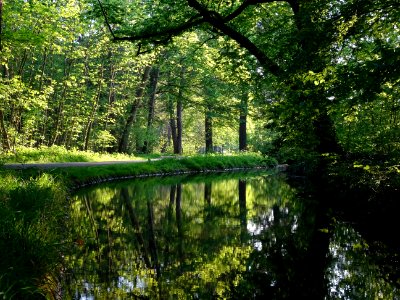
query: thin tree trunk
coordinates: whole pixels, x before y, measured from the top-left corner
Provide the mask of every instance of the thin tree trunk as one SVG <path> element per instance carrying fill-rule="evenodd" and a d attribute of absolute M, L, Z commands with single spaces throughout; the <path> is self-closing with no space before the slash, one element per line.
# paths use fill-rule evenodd
<path fill-rule="evenodd" d="M 150 72 L 150 93 L 148 103 L 148 114 L 147 123 L 146 138 L 142 149 L 143 153 L 150 153 L 152 149 L 150 134 L 154 120 L 155 106 L 155 99 L 157 87 L 159 76 L 159 68 L 157 67 L 153 67 Z"/>
<path fill-rule="evenodd" d="M 342 154 L 343 150 L 338 141 L 336 131 L 332 120 L 328 114 L 325 107 L 321 112 L 313 123 L 315 135 L 319 142 L 317 149 L 318 153 L 324 153 L 333 152 L 338 154 Z"/>
<path fill-rule="evenodd" d="M 247 95 L 243 95 L 241 100 L 240 107 L 239 128 L 239 151 L 246 151 L 247 149 L 247 120 L 248 102 Z"/>
<path fill-rule="evenodd" d="M 165 153 L 166 152 L 168 147 L 169 147 L 171 143 L 172 133 L 171 127 L 169 123 L 168 121 L 168 124 L 164 125 L 163 132 L 163 136 L 166 129 L 166 139 L 164 143 L 161 148 L 160 152 L 163 153 Z"/>
<path fill-rule="evenodd" d="M 136 122 L 136 117 L 137 111 L 143 97 L 145 85 L 148 80 L 151 68 L 150 66 L 146 66 L 143 73 L 140 85 L 137 88 L 134 102 L 131 108 L 123 130 L 118 149 L 118 152 L 122 153 L 127 152 L 129 141 L 130 132 L 133 124 Z"/>
<path fill-rule="evenodd" d="M 171 131 L 171 135 L 173 144 L 173 152 L 176 154 L 178 150 L 177 133 L 176 121 L 173 107 L 173 100 L 169 100 L 168 107 L 168 109 L 170 117 L 169 122 L 169 126 Z"/>
<path fill-rule="evenodd" d="M 45 47 L 43 57 L 43 61 L 41 67 L 41 72 L 40 76 L 39 89 L 38 87 L 39 92 L 41 92 L 43 87 L 43 79 L 45 72 L 47 62 L 50 50 L 48 50 L 48 47 Z"/>
<path fill-rule="evenodd" d="M 114 65 L 111 64 L 110 69 L 110 75 L 108 88 L 109 90 L 108 97 L 108 101 L 106 118 L 104 128 L 106 131 L 111 120 L 115 118 L 115 116 L 112 112 L 112 109 L 114 105 L 115 99 L 115 82 L 116 70 L 114 69 Z"/>
<path fill-rule="evenodd" d="M 64 112 L 64 104 L 67 87 L 66 83 L 64 81 L 63 89 L 63 93 L 62 91 L 61 97 L 59 101 L 58 108 L 56 112 L 56 122 L 55 127 L 54 136 L 49 146 L 55 145 L 59 136 L 60 130 Z"/>
<path fill-rule="evenodd" d="M 64 108 L 64 104 L 66 96 L 67 89 L 67 85 L 66 80 L 67 82 L 72 66 L 72 62 L 66 57 L 65 56 L 64 63 L 64 76 L 63 89 L 56 114 L 56 118 L 54 136 L 51 140 L 49 146 L 56 144 L 58 138 L 61 130 L 60 128 L 62 124 L 63 120 Z"/>
<path fill-rule="evenodd" d="M 93 108 L 86 127 L 84 141 L 84 145 L 83 150 L 88 150 L 89 143 L 93 124 L 99 103 L 101 95 L 102 88 L 103 66 L 101 66 L 100 75 L 100 77 L 98 81 L 98 84 L 96 96 L 93 104 Z"/>
<path fill-rule="evenodd" d="M 208 153 L 212 153 L 213 151 L 213 129 L 212 122 L 211 111 L 210 107 L 207 106 L 205 114 L 205 152 Z"/>
<path fill-rule="evenodd" d="M 181 154 L 180 155 L 183 153 L 182 140 L 182 110 L 183 106 L 182 99 L 180 96 L 177 101 L 177 125 L 176 147 L 176 151 L 173 153 L 177 154 Z"/>
<path fill-rule="evenodd" d="M 177 129 L 176 144 L 176 148 L 174 152 L 176 154 L 181 154 L 183 153 L 182 142 L 182 120 L 183 100 L 183 88 L 185 84 L 185 79 L 184 75 L 186 70 L 184 66 L 181 69 L 181 78 L 178 95 L 176 110 L 176 121 Z"/>
<path fill-rule="evenodd" d="M 18 73 L 17 73 L 21 78 L 22 80 L 23 76 L 23 72 L 25 65 L 26 62 L 28 57 L 28 51 L 26 50 L 24 50 L 23 56 L 22 56 L 20 64 L 18 69 Z"/>
<path fill-rule="evenodd" d="M 9 151 L 10 149 L 10 145 L 8 135 L 4 122 L 4 117 L 3 110 L 0 109 L 0 126 L 2 142 L 2 146 L 4 150 Z"/>
<path fill-rule="evenodd" d="M 0 109 L 0 128 L 1 132 L 2 148 L 7 151 L 11 150 L 10 149 L 10 145 L 7 131 L 4 122 L 4 114 L 2 109 Z M 3 6 L 3 2 L 4 1 L 0 0 L 0 51 L 2 51 L 2 34 Z M 3 66 L 4 70 L 3 68 L 2 76 L 6 78 L 6 66 Z"/>

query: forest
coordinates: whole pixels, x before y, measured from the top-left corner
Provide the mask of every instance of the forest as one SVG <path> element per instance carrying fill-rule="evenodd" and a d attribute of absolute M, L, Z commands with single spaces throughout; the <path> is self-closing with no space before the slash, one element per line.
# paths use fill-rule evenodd
<path fill-rule="evenodd" d="M 75 291 L 60 287 L 63 281 L 73 280 L 86 263 L 100 261 L 119 278 L 116 260 L 125 255 L 121 245 L 134 248 L 138 274 L 127 286 L 142 276 L 152 290 L 146 291 L 142 288 L 121 291 L 118 280 L 113 288 L 130 297 L 163 299 L 163 288 L 175 296 L 187 287 L 170 287 L 171 274 L 183 282 L 190 277 L 195 287 L 198 275 L 205 276 L 201 293 L 204 297 L 246 299 L 294 299 L 298 293 L 314 295 L 317 299 L 395 299 L 400 290 L 399 242 L 393 236 L 393 228 L 398 228 L 398 190 L 400 186 L 400 0 L 4 0 L 0 0 L 0 252 L 6 259 L 0 259 L 0 299 L 62 299 L 55 291 L 62 291 L 72 297 Z M 80 161 L 82 153 L 98 160 L 143 158 L 144 163 L 78 168 L 62 168 L 9 170 L 8 163 Z M 133 182 L 131 186 L 105 185 L 81 197 L 71 196 L 75 189 L 109 180 L 153 175 L 166 177 Z M 225 171 L 237 168 L 262 169 L 277 173 L 284 170 L 287 178 L 256 174 L 210 176 L 209 171 Z M 186 243 L 193 246 L 196 235 L 205 240 L 197 245 L 208 252 L 200 260 Z M 221 243 L 206 250 L 211 234 L 221 237 Z M 230 254 L 237 265 L 230 270 L 223 262 Z M 99 274 L 101 285 L 107 281 L 105 267 Z M 184 260 L 185 249 L 198 270 Z M 204 173 L 200 179 L 185 177 L 188 173 Z M 221 268 L 213 276 L 213 260 Z M 327 260 L 336 255 L 336 266 Z M 139 262 L 143 251 L 148 260 Z M 231 240 L 225 239 L 224 231 L 229 232 Z M 176 268 L 168 275 L 168 266 Z"/>
<path fill-rule="evenodd" d="M 393 156 L 399 152 L 399 4 L 397 0 L 381 1 L 272 1 L 268 0 L 224 1 L 38 1 L 1 1 L 1 38 L 0 127 L 2 152 L 24 147 L 60 146 L 70 149 L 128 153 L 182 153 L 211 152 L 219 147 L 234 151 L 253 151 L 278 156 L 281 161 L 300 160 L 313 154 L 330 153 L 361 155 Z"/>

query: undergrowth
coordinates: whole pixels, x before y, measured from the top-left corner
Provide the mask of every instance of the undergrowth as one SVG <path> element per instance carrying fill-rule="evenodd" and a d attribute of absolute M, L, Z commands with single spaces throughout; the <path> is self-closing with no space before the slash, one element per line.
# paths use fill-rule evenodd
<path fill-rule="evenodd" d="M 43 174 L 34 179 L 22 179 L 11 173 L 3 174 L 0 183 L 0 251 L 1 255 L 0 266 L 0 299 L 41 299 L 47 296 L 48 291 L 55 290 L 49 286 L 53 285 L 56 277 L 54 273 L 58 271 L 61 261 L 60 250 L 66 237 L 65 227 L 66 223 L 66 189 L 49 174 Z"/>

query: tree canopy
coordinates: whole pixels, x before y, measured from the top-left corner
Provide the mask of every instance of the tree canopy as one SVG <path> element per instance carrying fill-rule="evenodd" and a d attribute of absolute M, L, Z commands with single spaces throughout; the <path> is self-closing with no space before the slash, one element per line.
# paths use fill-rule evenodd
<path fill-rule="evenodd" d="M 93 0 L 35 1 L 9 0 L 2 2 L 0 34 L 1 40 L 0 125 L 2 150 L 8 150 L 20 146 L 61 146 L 102 151 L 138 152 L 147 151 L 195 152 L 205 145 L 208 150 L 212 144 L 232 149 L 248 149 L 279 155 L 282 160 L 295 159 L 313 153 L 348 153 L 393 154 L 398 152 L 399 113 L 399 4 L 398 0 L 302 1 L 242 0 L 220 1 L 179 0 L 171 1 L 135 1 Z M 157 77 L 146 75 L 147 70 L 158 70 Z"/>

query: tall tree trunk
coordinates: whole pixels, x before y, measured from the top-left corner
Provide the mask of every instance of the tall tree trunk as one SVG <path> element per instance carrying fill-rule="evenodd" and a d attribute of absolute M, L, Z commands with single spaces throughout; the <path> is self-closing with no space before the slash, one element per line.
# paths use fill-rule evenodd
<path fill-rule="evenodd" d="M 177 151 L 177 131 L 175 114 L 174 107 L 174 102 L 173 97 L 169 97 L 171 98 L 168 98 L 167 106 L 167 110 L 169 114 L 169 131 L 171 135 L 173 147 L 173 152 L 176 153 Z"/>
<path fill-rule="evenodd" d="M 181 95 L 180 95 L 177 101 L 177 127 L 176 146 L 176 151 L 173 153 L 181 155 L 183 153 L 182 140 L 182 133 L 183 129 L 182 124 L 182 110 L 183 106 L 182 99 Z"/>
<path fill-rule="evenodd" d="M 40 76 L 39 86 L 38 88 L 39 92 L 41 92 L 43 87 L 44 76 L 46 67 L 49 54 L 51 50 L 47 47 L 45 47 L 43 55 L 43 59 L 41 67 Z"/>
<path fill-rule="evenodd" d="M 102 65 L 100 72 L 101 73 L 98 82 L 97 92 L 94 101 L 92 110 L 86 126 L 84 140 L 84 145 L 83 150 L 88 150 L 89 142 L 90 142 L 91 132 L 93 125 L 93 124 L 97 110 L 101 96 L 102 87 L 103 67 Z"/>
<path fill-rule="evenodd" d="M 307 112 L 313 127 L 313 134 L 316 139 L 316 144 L 313 149 L 306 149 L 316 151 L 320 154 L 330 152 L 342 154 L 343 150 L 338 141 L 337 133 L 332 120 L 328 113 L 328 104 L 324 90 L 320 84 L 318 88 L 313 85 L 311 94 L 304 94 L 310 87 L 303 82 L 295 85 L 297 89 L 294 89 L 294 97 L 300 94 L 301 99 L 301 103 L 308 103 L 313 102 L 312 108 L 312 112 Z M 299 1 L 287 1 L 291 7 L 293 12 L 296 25 L 299 35 L 299 47 L 303 50 L 298 52 L 300 55 L 296 58 L 297 64 L 297 72 L 303 73 L 311 70 L 316 73 L 321 72 L 330 62 L 325 56 L 320 54 L 325 53 L 320 42 L 318 32 L 315 31 L 315 26 L 309 13 L 307 5 L 300 5 Z M 281 78 L 284 83 L 287 78 Z"/>
<path fill-rule="evenodd" d="M 28 54 L 31 54 L 27 52 L 29 51 L 25 49 L 21 58 L 20 64 L 18 68 L 18 72 L 17 74 L 21 77 L 21 81 L 22 80 L 24 76 L 23 75 L 25 65 L 28 58 Z"/>
<path fill-rule="evenodd" d="M 177 102 L 176 111 L 176 122 L 177 128 L 176 143 L 176 147 L 174 147 L 174 153 L 177 154 L 181 154 L 183 153 L 182 142 L 182 121 L 183 99 L 183 90 L 185 83 L 185 76 L 186 68 L 182 66 L 181 70 L 180 79 L 180 83 Z"/>
<path fill-rule="evenodd" d="M 41 113 L 42 117 L 38 123 L 36 133 L 35 144 L 38 148 L 41 144 L 43 144 L 45 137 L 45 130 L 48 117 L 48 108 L 46 107 Z M 39 92 L 42 92 L 43 88 L 44 78 L 45 71 L 49 56 L 51 52 L 51 47 L 45 47 L 44 51 L 42 64 L 41 66 L 39 86 L 38 88 Z"/>
<path fill-rule="evenodd" d="M 210 106 L 208 106 L 206 107 L 205 118 L 205 152 L 208 153 L 212 153 L 213 151 L 213 128 L 212 123 L 211 110 Z"/>
<path fill-rule="evenodd" d="M 319 142 L 317 149 L 318 153 L 326 153 L 333 152 L 339 154 L 343 154 L 343 149 L 339 143 L 334 125 L 332 120 L 328 114 L 326 108 L 322 108 L 320 113 L 313 123 L 314 129 L 314 133 L 317 138 Z"/>
<path fill-rule="evenodd" d="M 152 142 L 150 137 L 151 131 L 153 125 L 155 109 L 155 99 L 157 87 L 159 76 L 159 68 L 157 67 L 153 67 L 150 72 L 150 91 L 148 103 L 148 113 L 147 122 L 146 137 L 142 150 L 143 153 L 150 153 L 152 150 Z"/>
<path fill-rule="evenodd" d="M 61 97 L 59 101 L 58 108 L 55 114 L 56 115 L 56 119 L 54 129 L 54 134 L 53 138 L 49 141 L 49 146 L 56 144 L 63 125 L 64 109 L 64 105 L 67 92 L 67 82 L 72 66 L 72 61 L 65 57 L 64 62 L 64 76 L 63 89 L 61 95 Z M 55 97 L 58 94 L 54 93 Z"/>
<path fill-rule="evenodd" d="M 169 122 L 166 123 L 168 124 L 163 125 L 162 132 L 162 134 L 165 138 L 165 140 L 161 147 L 160 152 L 162 153 L 166 153 L 167 149 L 171 144 L 172 131 Z"/>
<path fill-rule="evenodd" d="M 112 110 L 113 110 L 114 105 L 116 97 L 115 92 L 115 79 L 117 71 L 116 70 L 114 65 L 111 61 L 110 63 L 109 70 L 110 75 L 106 78 L 109 78 L 108 89 L 108 100 L 106 118 L 104 126 L 104 130 L 107 130 L 110 123 L 114 123 L 111 121 L 115 119 L 115 115 Z M 115 135 L 115 132 L 113 132 L 113 135 Z M 104 148 L 102 148 L 102 151 L 104 151 Z M 112 55 L 110 52 L 110 56 Z"/>
<path fill-rule="evenodd" d="M 61 125 L 63 120 L 64 112 L 64 105 L 67 87 L 66 83 L 64 81 L 63 88 L 63 89 L 60 100 L 59 99 L 58 107 L 55 114 L 56 116 L 56 120 L 55 124 L 54 135 L 50 142 L 49 146 L 56 144 L 59 136 L 62 125 Z M 56 92 L 54 95 L 56 96 Z"/>
<path fill-rule="evenodd" d="M 143 72 L 141 81 L 139 85 L 136 90 L 135 98 L 134 102 L 131 107 L 130 111 L 123 130 L 118 149 L 118 152 L 122 153 L 126 153 L 128 148 L 130 132 L 133 124 L 135 124 L 137 111 L 143 97 L 145 85 L 148 80 L 151 68 L 150 66 L 146 66 Z"/>
<path fill-rule="evenodd" d="M 240 107 L 239 128 L 239 151 L 243 151 L 247 150 L 247 119 L 248 101 L 247 96 L 248 95 L 244 94 L 241 99 Z"/>
<path fill-rule="evenodd" d="M 169 126 L 170 126 L 172 140 L 174 152 L 175 154 L 178 150 L 177 149 L 177 135 L 176 120 L 174 116 L 174 114 L 173 109 L 172 112 L 170 114 Z"/>
<path fill-rule="evenodd" d="M 1 132 L 2 148 L 7 151 L 10 150 L 10 145 L 7 131 L 4 122 L 4 114 L 2 109 L 0 109 L 0 128 Z M 3 7 L 3 2 L 4 1 L 0 0 L 0 53 L 2 50 L 2 23 L 3 17 L 2 19 Z M 4 69 L 1 76 L 6 77 L 6 68 L 7 67 L 3 66 Z"/>
<path fill-rule="evenodd" d="M 169 125 L 170 125 L 173 144 L 173 148 L 174 154 L 182 154 L 182 109 L 183 105 L 182 100 L 182 94 L 180 90 L 179 93 L 176 106 L 176 117 L 175 117 L 173 108 L 173 104 L 171 100 L 169 111 L 170 109 L 170 116 Z"/>
<path fill-rule="evenodd" d="M 1 132 L 2 146 L 3 150 L 8 151 L 10 150 L 10 145 L 8 135 L 4 122 L 4 116 L 3 111 L 4 110 L 0 109 L 0 128 Z"/>

